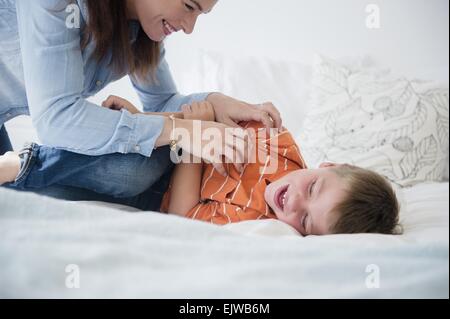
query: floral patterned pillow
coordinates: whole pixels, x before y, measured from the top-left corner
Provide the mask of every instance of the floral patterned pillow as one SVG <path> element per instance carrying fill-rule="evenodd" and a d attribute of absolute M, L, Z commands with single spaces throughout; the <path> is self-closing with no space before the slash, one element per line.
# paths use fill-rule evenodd
<path fill-rule="evenodd" d="M 364 70 L 352 70 L 331 60 L 321 56 L 316 56 L 314 66 L 312 94 L 304 132 L 299 139 L 306 162 L 313 167 L 325 161 L 348 163 L 374 170 L 385 176 L 395 184 L 404 187 L 427 181 L 443 181 L 448 166 L 449 142 L 449 93 L 447 87 L 437 87 L 425 82 L 409 81 L 405 79 L 392 79 L 386 71 Z"/>

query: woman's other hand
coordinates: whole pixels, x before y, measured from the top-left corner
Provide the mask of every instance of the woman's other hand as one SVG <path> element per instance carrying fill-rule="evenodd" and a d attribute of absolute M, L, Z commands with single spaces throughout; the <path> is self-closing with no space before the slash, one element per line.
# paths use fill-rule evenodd
<path fill-rule="evenodd" d="M 214 109 L 211 103 L 204 101 L 206 102 L 195 102 L 191 104 L 193 105 L 184 105 L 182 106 L 182 110 L 184 117 L 184 119 L 191 120 L 210 121 L 214 122 L 215 120 L 215 116 Z"/>
<path fill-rule="evenodd" d="M 219 93 L 214 93 L 208 96 L 207 102 L 211 102 L 214 108 L 216 121 L 233 127 L 239 127 L 238 123 L 245 121 L 254 121 L 263 123 L 267 129 L 273 128 L 282 129 L 282 121 L 280 113 L 274 105 L 269 102 L 257 105 L 252 105 L 235 99 Z"/>
<path fill-rule="evenodd" d="M 111 95 L 102 103 L 102 107 L 105 107 L 114 110 L 120 110 L 124 109 L 128 110 L 131 114 L 135 114 L 142 113 L 140 110 L 135 107 L 132 103 L 127 100 L 117 96 Z"/>

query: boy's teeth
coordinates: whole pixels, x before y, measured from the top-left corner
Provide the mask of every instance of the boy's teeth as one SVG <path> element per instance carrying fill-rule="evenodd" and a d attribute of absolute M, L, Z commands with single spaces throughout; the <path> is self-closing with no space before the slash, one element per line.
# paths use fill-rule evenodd
<path fill-rule="evenodd" d="M 286 190 L 281 194 L 279 195 L 281 195 L 280 200 L 280 205 L 283 210 L 284 210 L 285 204 L 285 202 L 287 190 Z"/>

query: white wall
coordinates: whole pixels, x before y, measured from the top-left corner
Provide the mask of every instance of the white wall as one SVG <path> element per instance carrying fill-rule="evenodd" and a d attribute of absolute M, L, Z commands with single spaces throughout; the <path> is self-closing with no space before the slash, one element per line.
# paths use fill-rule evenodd
<path fill-rule="evenodd" d="M 290 60 L 303 62 L 309 64 L 315 52 L 319 52 L 334 58 L 370 55 L 378 64 L 390 68 L 405 76 L 435 80 L 448 81 L 449 71 L 449 0 L 277 0 L 219 0 L 215 9 L 209 14 L 200 17 L 194 33 L 188 36 L 180 32 L 171 36 L 166 40 L 167 56 L 176 80 L 178 79 L 182 93 L 191 93 L 184 90 L 186 86 L 179 76 L 196 57 L 199 50 L 216 51 L 225 55 L 266 57 L 277 60 Z M 110 94 L 122 94 L 133 102 L 139 104 L 138 98 L 130 87 L 128 80 L 124 79 L 99 94 L 93 101 L 100 102 Z M 380 10 L 380 29 L 369 29 L 366 25 L 367 14 L 366 7 L 370 4 L 377 4 Z"/>
<path fill-rule="evenodd" d="M 414 67 L 438 70 L 445 73 L 442 77 L 448 78 L 449 54 L 449 0 L 277 0 L 219 0 L 215 10 L 199 19 L 195 33 L 188 37 L 182 34 L 173 35 L 167 42 L 169 59 L 179 59 L 188 52 L 200 48 L 232 54 L 254 55 L 307 62 L 311 61 L 312 54 L 316 51 L 335 57 L 370 54 L 383 64 L 397 67 L 401 71 L 407 71 Z M 366 24 L 367 14 L 366 9 L 367 4 L 377 4 L 380 9 L 381 29 L 367 29 Z"/>

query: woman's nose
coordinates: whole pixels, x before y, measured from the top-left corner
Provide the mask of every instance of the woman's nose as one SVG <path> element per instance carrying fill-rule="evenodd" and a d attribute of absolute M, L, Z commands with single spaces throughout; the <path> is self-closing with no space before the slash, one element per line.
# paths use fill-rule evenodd
<path fill-rule="evenodd" d="M 197 15 L 193 16 L 192 15 L 187 17 L 186 17 L 183 23 L 183 31 L 187 34 L 192 34 L 195 28 L 196 23 L 197 19 Z"/>

